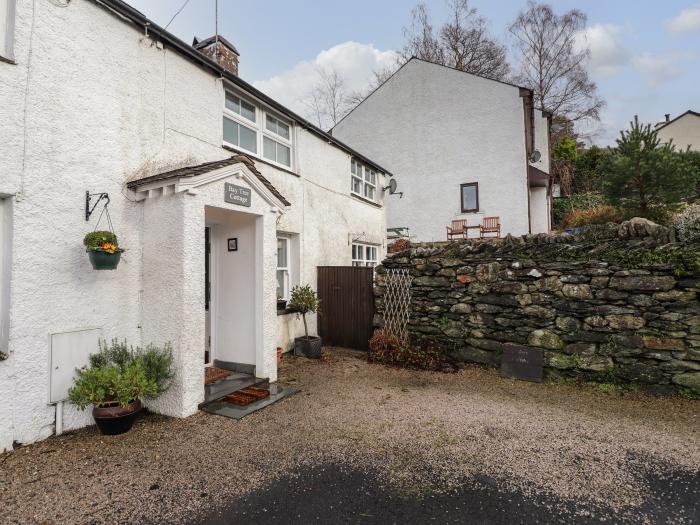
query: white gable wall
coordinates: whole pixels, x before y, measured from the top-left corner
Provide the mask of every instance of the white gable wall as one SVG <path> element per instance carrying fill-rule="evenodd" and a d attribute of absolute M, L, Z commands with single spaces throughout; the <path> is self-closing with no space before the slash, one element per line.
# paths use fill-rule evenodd
<path fill-rule="evenodd" d="M 677 149 L 685 150 L 689 145 L 691 150 L 700 151 L 700 116 L 690 113 L 688 113 L 661 128 L 658 133 L 659 138 L 663 144 L 672 140 Z"/>
<path fill-rule="evenodd" d="M 528 232 L 528 188 L 526 171 L 523 102 L 518 88 L 419 60 L 412 60 L 352 112 L 333 129 L 333 134 L 392 171 L 404 196 L 390 196 L 387 203 L 389 227 L 410 227 L 411 236 L 418 241 L 445 240 L 445 227 L 454 219 L 467 218 L 471 224 L 478 224 L 484 216 L 500 216 L 503 233 L 523 234 Z M 480 211 L 476 214 L 462 214 L 460 206 L 460 183 L 478 182 Z M 546 145 L 537 141 L 545 160 L 547 154 Z M 536 126 L 540 128 L 544 119 L 536 118 Z M 543 160 L 535 166 L 546 171 Z"/>
<path fill-rule="evenodd" d="M 172 320 L 164 312 L 144 309 L 146 283 L 160 283 L 167 297 L 168 273 L 148 263 L 169 264 L 164 252 L 143 252 L 144 243 L 154 240 L 177 247 L 180 240 L 159 237 L 156 229 L 143 238 L 145 221 L 160 221 L 165 236 L 170 221 L 192 211 L 187 208 L 150 209 L 124 187 L 127 181 L 171 169 L 229 157 L 233 153 L 222 149 L 223 86 L 219 78 L 169 49 L 162 50 L 137 27 L 88 0 L 73 0 L 65 7 L 37 1 L 31 39 L 32 3 L 17 2 L 15 56 L 17 64 L 0 63 L 0 187 L 0 195 L 9 195 L 12 201 L 13 241 L 9 347 L 10 359 L 0 362 L 0 392 L 13 392 L 4 398 L 0 416 L 0 449 L 45 438 L 54 432 L 55 407 L 48 404 L 50 333 L 99 327 L 106 338 L 127 338 L 132 344 L 165 343 L 161 339 L 173 319 L 196 323 L 203 317 L 203 291 L 197 272 L 203 271 L 203 262 L 193 253 L 171 271 L 194 274 L 186 289 L 192 291 L 187 300 L 174 305 L 178 313 Z M 379 243 L 381 256 L 385 219 L 384 210 L 350 197 L 350 156 L 297 126 L 298 176 L 257 161 L 256 165 L 292 204 L 276 228 L 300 235 L 300 281 L 315 284 L 315 266 L 322 264 L 351 264 L 350 232 L 359 232 Z M 121 244 L 128 249 L 116 271 L 92 271 L 82 244 L 83 235 L 95 227 L 97 213 L 87 223 L 84 218 L 85 191 L 109 193 L 112 219 Z M 64 423 L 66 430 L 91 423 L 90 414 L 65 406 Z M 265 330 L 276 330 L 275 321 L 290 334 L 298 333 L 301 322 L 289 315 L 266 321 Z M 185 415 L 196 405 L 198 394 L 175 396 L 187 406 L 168 406 L 164 412 Z M 183 236 L 203 236 L 204 210 L 200 222 L 188 223 Z M 189 348 L 205 338 L 197 326 L 183 344 Z M 274 349 L 260 369 L 274 378 Z M 274 280 L 258 292 L 274 301 Z M 198 388 L 199 377 L 187 377 L 188 388 Z M 193 198 L 181 206 L 204 205 Z M 264 240 L 272 247 L 275 239 Z"/>

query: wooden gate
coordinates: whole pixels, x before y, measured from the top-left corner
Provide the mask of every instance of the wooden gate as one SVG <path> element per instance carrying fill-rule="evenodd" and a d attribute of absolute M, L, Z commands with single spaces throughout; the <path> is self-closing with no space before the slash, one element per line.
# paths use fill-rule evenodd
<path fill-rule="evenodd" d="M 369 267 L 324 266 L 317 269 L 318 283 L 318 293 L 320 301 L 319 326 L 319 334 L 322 338 L 324 345 L 350 348 L 368 351 L 368 342 L 372 335 L 372 326 L 374 311 L 373 278 L 373 268 Z"/>

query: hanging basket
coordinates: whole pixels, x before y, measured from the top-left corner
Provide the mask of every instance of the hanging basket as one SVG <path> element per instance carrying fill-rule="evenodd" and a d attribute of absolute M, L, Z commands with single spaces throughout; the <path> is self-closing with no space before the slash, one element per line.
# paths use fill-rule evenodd
<path fill-rule="evenodd" d="M 120 261 L 121 256 L 121 252 L 117 251 L 113 253 L 110 253 L 102 251 L 88 251 L 89 259 L 94 270 L 112 270 L 116 269 Z"/>

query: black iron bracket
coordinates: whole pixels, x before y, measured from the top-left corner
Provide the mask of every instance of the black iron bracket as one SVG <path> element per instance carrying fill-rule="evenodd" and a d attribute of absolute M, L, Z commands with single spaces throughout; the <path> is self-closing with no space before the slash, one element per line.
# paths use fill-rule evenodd
<path fill-rule="evenodd" d="M 106 199 L 105 206 L 109 204 L 110 201 L 108 193 L 92 193 L 92 194 L 88 191 L 86 191 L 85 204 L 85 220 L 88 221 L 91 215 L 94 211 L 98 204 L 104 199 Z M 98 197 L 91 209 L 90 205 L 92 197 L 96 197 L 94 196 Z"/>

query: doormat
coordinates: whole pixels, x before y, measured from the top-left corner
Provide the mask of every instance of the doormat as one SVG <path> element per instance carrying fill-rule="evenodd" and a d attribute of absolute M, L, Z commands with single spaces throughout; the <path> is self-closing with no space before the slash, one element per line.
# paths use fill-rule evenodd
<path fill-rule="evenodd" d="M 270 393 L 268 389 L 253 387 L 246 387 L 224 397 L 224 401 L 238 405 L 245 406 L 250 404 L 258 400 L 264 399 L 270 396 Z"/>
<path fill-rule="evenodd" d="M 235 419 L 240 419 L 251 413 L 266 407 L 284 398 L 293 395 L 299 391 L 293 388 L 274 384 L 269 385 L 269 386 L 269 396 L 261 399 L 255 400 L 246 405 L 241 405 L 230 403 L 223 398 L 218 401 L 208 404 L 202 408 L 203 411 L 214 414 Z M 238 391 L 231 395 L 237 395 Z"/>
<path fill-rule="evenodd" d="M 227 370 L 215 367 L 205 367 L 205 385 L 209 384 L 229 376 L 233 373 Z"/>

